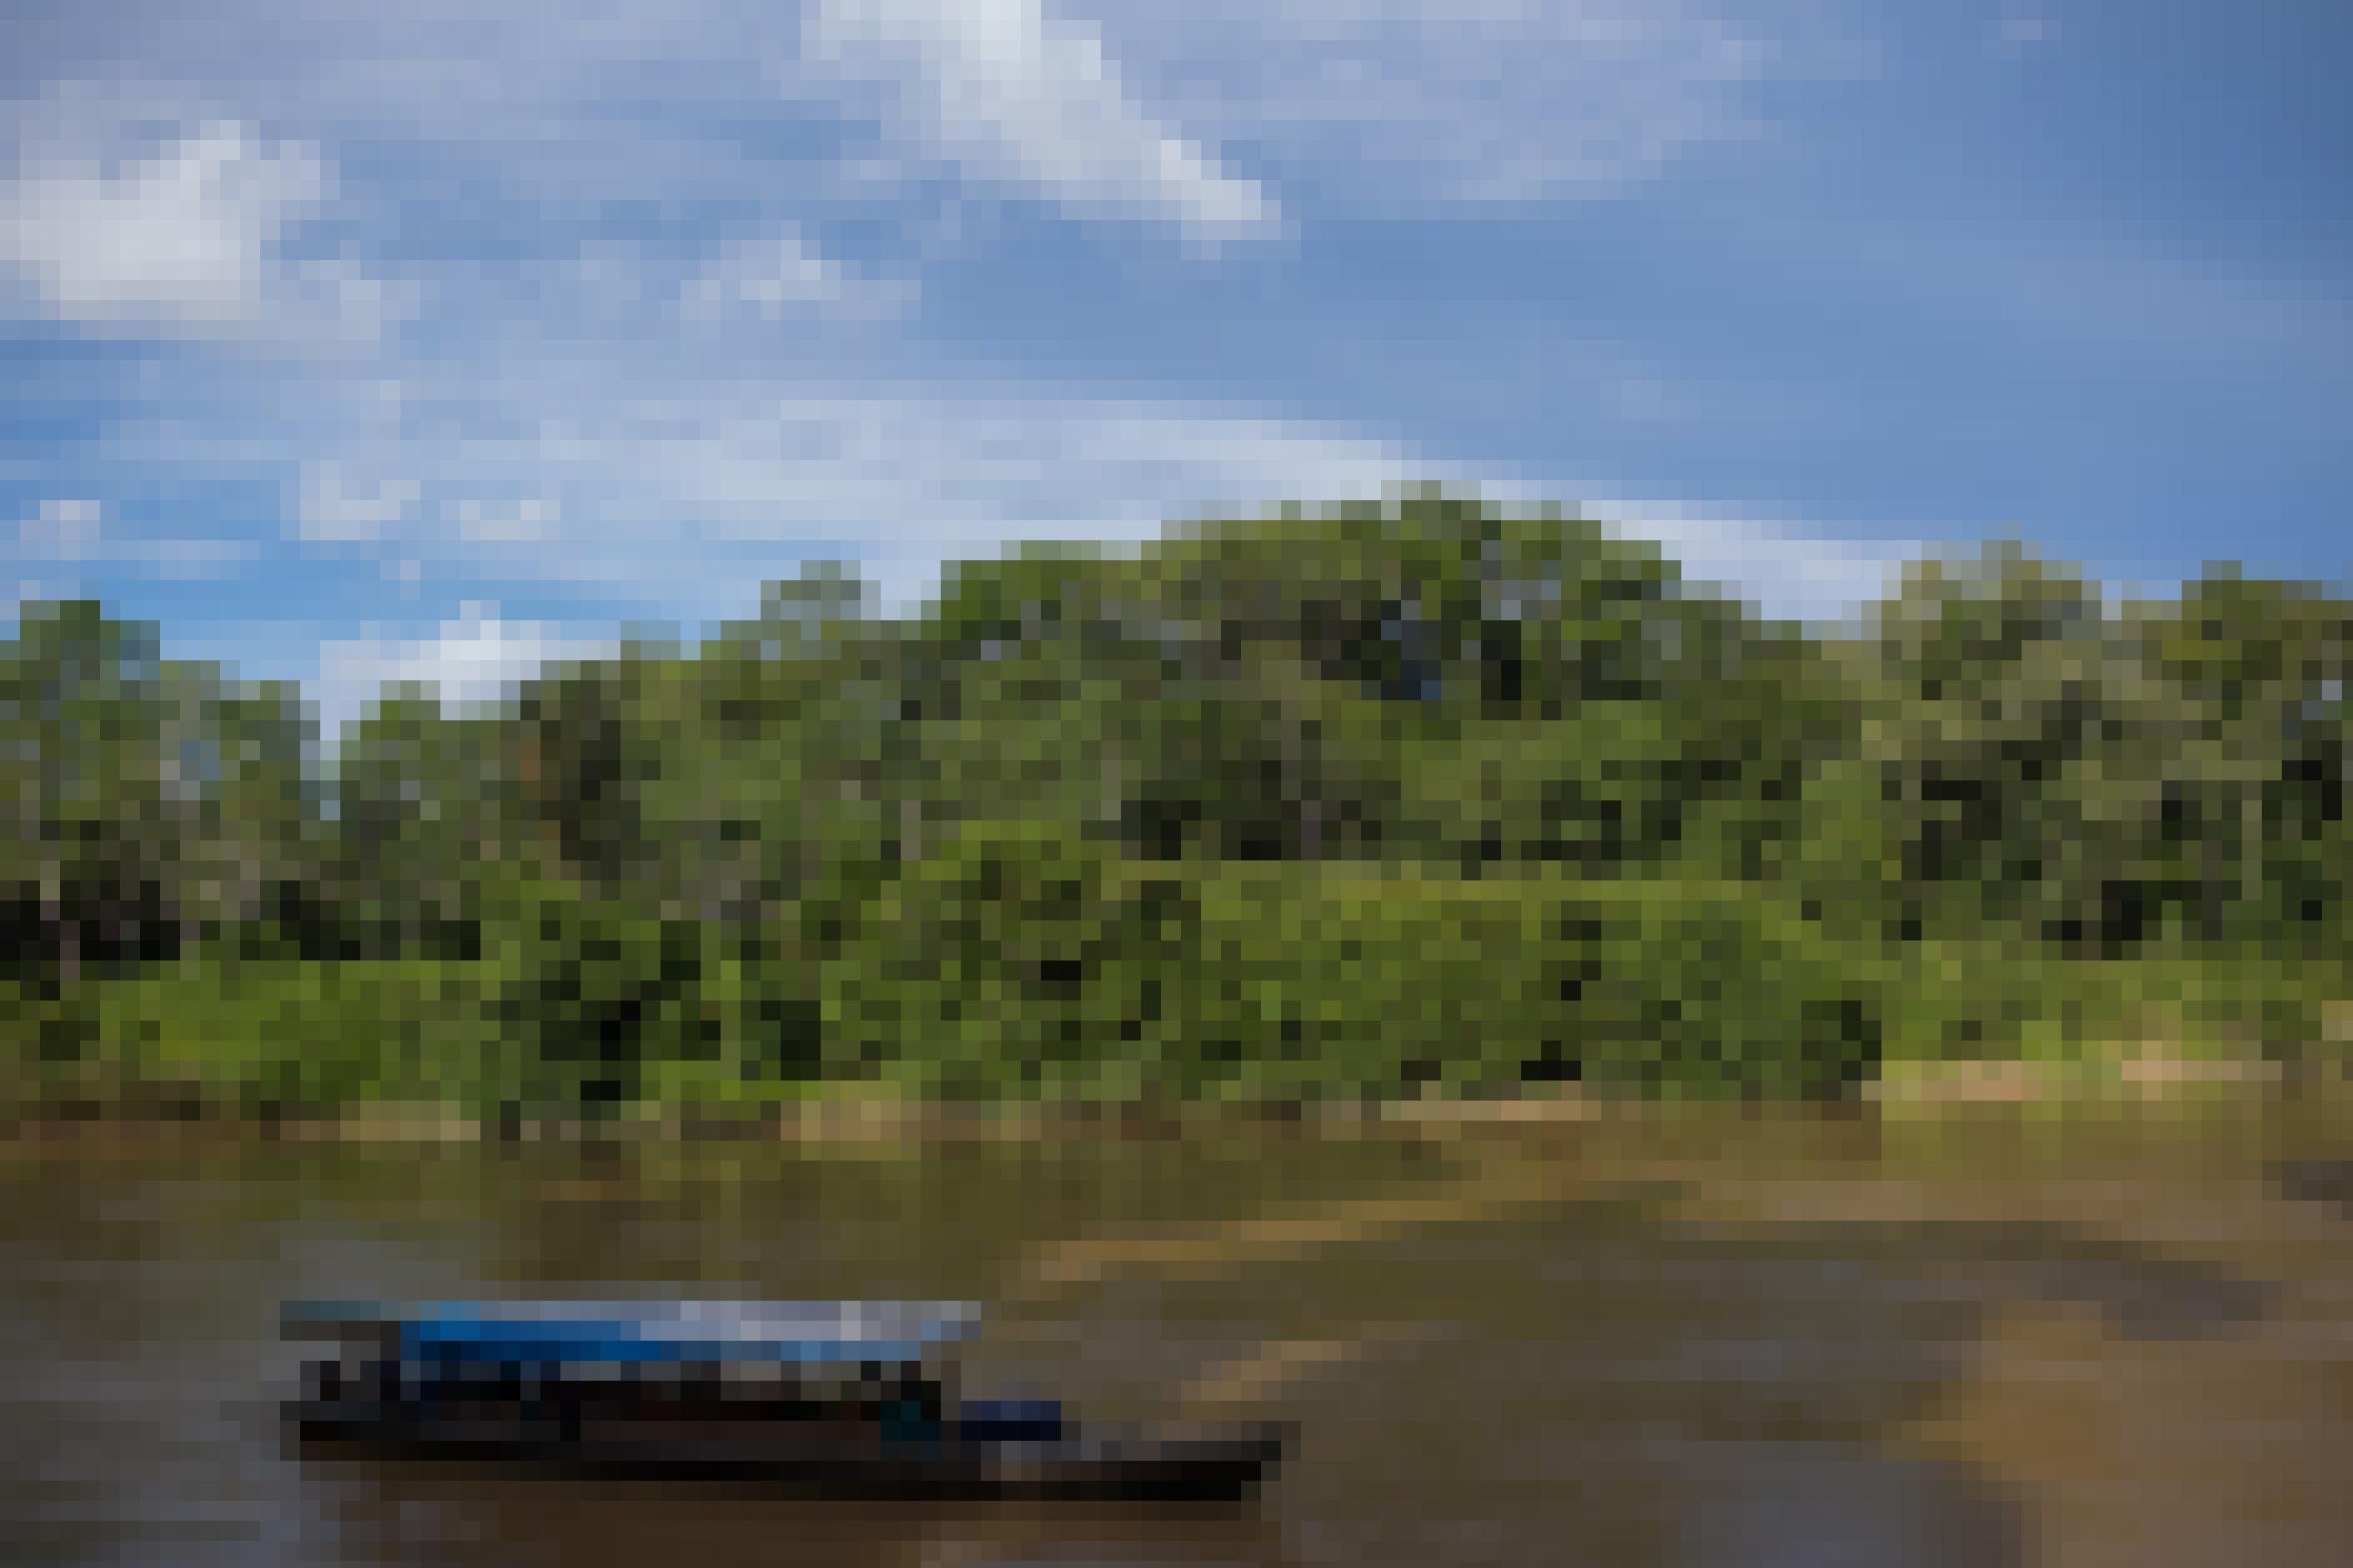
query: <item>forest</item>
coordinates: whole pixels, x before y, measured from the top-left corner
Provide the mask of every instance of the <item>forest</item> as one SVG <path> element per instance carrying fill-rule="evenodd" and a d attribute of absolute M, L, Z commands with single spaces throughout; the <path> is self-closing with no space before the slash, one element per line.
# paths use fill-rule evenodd
<path fill-rule="evenodd" d="M 2132 1048 L 2298 1067 L 2347 1056 L 2350 601 L 2322 584 L 2254 580 L 2225 568 L 2137 600 L 2012 543 L 1919 561 L 1879 604 L 1837 626 L 1799 626 L 1684 578 L 1662 551 L 1573 513 L 1414 489 L 1367 502 L 1174 528 L 1134 549 L 1027 546 L 954 567 L 920 608 L 886 616 L 852 570 L 811 565 L 765 589 L 756 615 L 699 637 L 544 669 L 489 709 L 396 688 L 327 738 L 300 689 L 169 656 L 159 633 L 87 602 L 25 604 L 0 653 L 0 768 L 15 825 L 0 853 L 7 1099 L 16 1111 L 314 1116 L 376 1104 L 443 1106 L 474 1118 L 755 1117 L 825 1096 L 1058 1103 L 1273 1105 L 1536 1093 L 1853 1097 L 1900 1063 L 2083 1059 Z"/>

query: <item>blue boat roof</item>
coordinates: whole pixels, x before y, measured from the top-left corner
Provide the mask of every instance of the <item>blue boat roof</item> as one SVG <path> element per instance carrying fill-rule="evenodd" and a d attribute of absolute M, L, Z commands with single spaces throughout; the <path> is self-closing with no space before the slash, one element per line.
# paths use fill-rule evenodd
<path fill-rule="evenodd" d="M 404 1356 L 550 1363 L 826 1363 L 920 1361 L 944 1345 L 969 1336 L 978 1326 L 978 1310 L 968 1303 L 928 1302 L 662 1300 L 532 1300 L 524 1301 L 457 1301 L 401 1305 L 370 1302 L 311 1301 L 289 1303 L 282 1317 L 290 1335 L 390 1338 Z"/>

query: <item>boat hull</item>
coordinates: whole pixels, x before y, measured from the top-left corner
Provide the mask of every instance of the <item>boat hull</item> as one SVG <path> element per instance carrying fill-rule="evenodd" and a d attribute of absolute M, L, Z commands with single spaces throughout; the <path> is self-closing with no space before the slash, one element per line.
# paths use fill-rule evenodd
<path fill-rule="evenodd" d="M 1290 1427 L 1269 1422 L 1100 1436 L 1080 1428 L 1050 1441 L 1006 1441 L 953 1436 L 885 1439 L 739 1432 L 700 1434 L 633 1431 L 625 1424 L 565 1432 L 555 1422 L 441 1415 L 405 1405 L 309 1398 L 289 1404 L 289 1430 L 301 1442 L 543 1465 L 640 1478 L 725 1480 L 793 1494 L 990 1500 L 1212 1501 L 1250 1498 L 1290 1444 Z"/>

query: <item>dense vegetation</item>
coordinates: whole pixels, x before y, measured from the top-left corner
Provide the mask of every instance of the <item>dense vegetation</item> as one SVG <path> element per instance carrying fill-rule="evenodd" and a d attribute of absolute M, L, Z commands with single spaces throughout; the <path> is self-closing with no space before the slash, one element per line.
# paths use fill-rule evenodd
<path fill-rule="evenodd" d="M 372 1100 L 444 1102 L 491 1116 L 763 1106 L 815 1093 L 1277 1101 L 1567 1082 L 1651 1092 L 1846 1092 L 1893 1059 L 2084 1052 L 2121 1041 L 2311 1059 L 2348 991 L 2347 670 L 2353 605 L 2316 587 L 2213 573 L 2160 601 L 2111 604 L 2078 575 L 2011 547 L 1917 566 L 1894 595 L 1844 630 L 1810 632 L 1685 584 L 1661 553 L 1583 521 L 1419 492 L 1384 503 L 1176 531 L 1134 553 L 1030 549 L 959 568 L 918 616 L 880 618 L 854 577 L 821 569 L 771 587 L 757 616 L 702 641 L 547 671 L 493 712 L 448 712 L 423 691 L 389 691 L 324 754 L 299 691 L 164 658 L 153 634 L 82 603 L 26 605 L 0 656 L 0 766 L 14 822 L 0 865 L 15 1093 L 24 1104 L 211 1105 L 302 1113 Z"/>

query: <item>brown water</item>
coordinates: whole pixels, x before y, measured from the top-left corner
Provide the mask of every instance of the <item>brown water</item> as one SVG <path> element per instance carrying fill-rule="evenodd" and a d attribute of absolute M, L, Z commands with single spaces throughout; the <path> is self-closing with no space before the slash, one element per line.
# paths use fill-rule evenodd
<path fill-rule="evenodd" d="M 2051 1120 L 2010 1110 L 1903 1121 L 1736 1113 L 1434 1136 L 893 1146 L 550 1148 L 18 1145 L 0 1157 L 0 1559 L 12 1563 L 917 1564 L 995 1563 L 1811 1564 L 2327 1563 L 2353 1561 L 2353 1123 L 2314 1101 L 2281 1099 Z M 644 1288 L 723 1295 L 968 1297 L 999 1304 L 1000 1322 L 972 1355 L 974 1383 L 1031 1384 L 1114 1417 L 1224 1410 L 1297 1420 L 1301 1447 L 1255 1503 L 1210 1509 L 857 1507 L 305 1453 L 283 1444 L 273 1408 L 294 1370 L 274 1336 L 282 1297 L 596 1294 Z"/>

